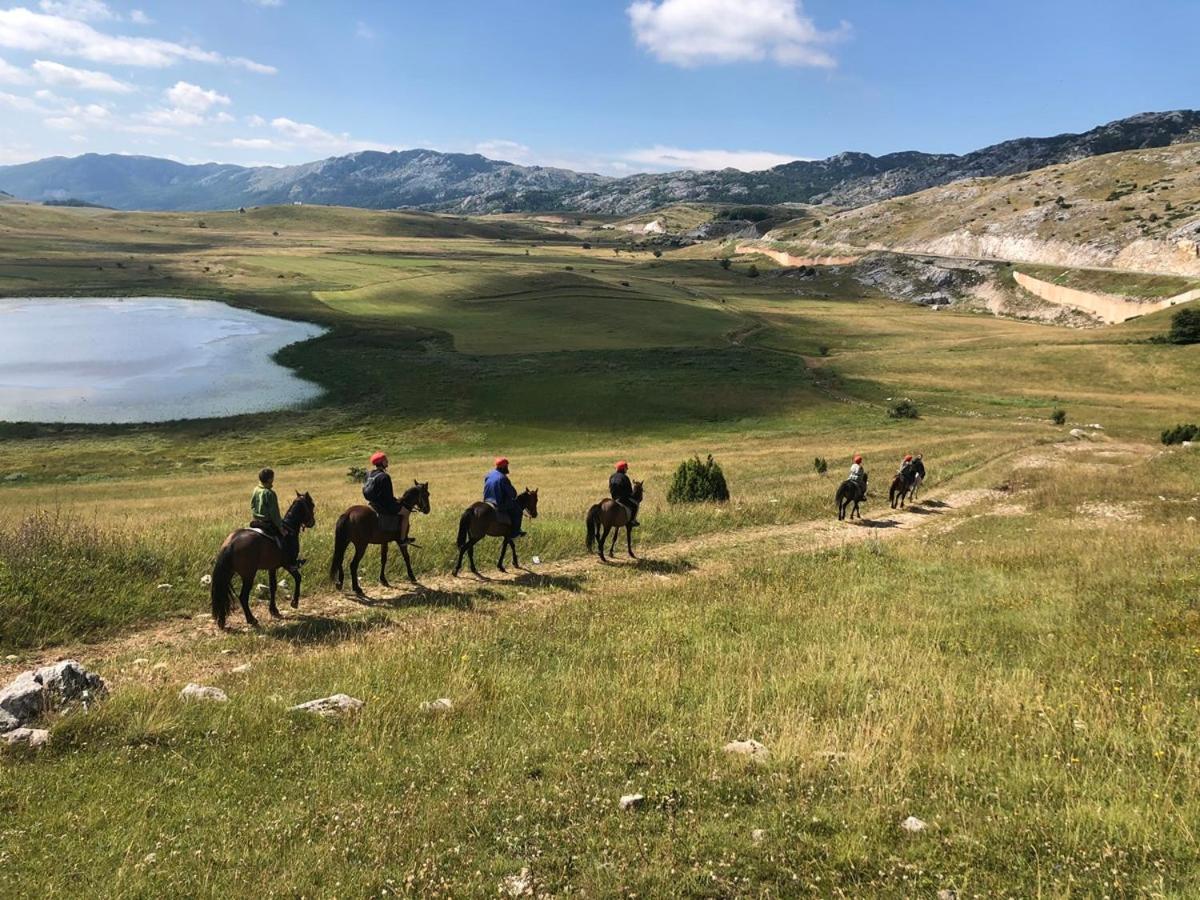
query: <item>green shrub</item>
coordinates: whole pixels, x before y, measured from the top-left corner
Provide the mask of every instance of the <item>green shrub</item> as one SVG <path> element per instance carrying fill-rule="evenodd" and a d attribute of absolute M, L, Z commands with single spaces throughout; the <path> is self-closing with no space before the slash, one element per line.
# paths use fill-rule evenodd
<path fill-rule="evenodd" d="M 1168 338 L 1171 343 L 1182 344 L 1189 344 L 1200 343 L 1200 309 L 1195 308 L 1181 309 L 1174 314 Z"/>
<path fill-rule="evenodd" d="M 893 402 L 888 408 L 887 413 L 889 418 L 898 419 L 915 419 L 919 418 L 919 413 L 915 404 L 911 400 L 905 399 Z"/>
<path fill-rule="evenodd" d="M 1195 424 L 1181 424 L 1165 430 L 1161 434 L 1161 440 L 1164 445 L 1171 445 L 1180 444 L 1186 441 L 1194 441 L 1200 434 L 1200 427 Z"/>
<path fill-rule="evenodd" d="M 814 457 L 813 466 L 816 473 L 820 475 L 826 474 L 828 467 L 827 460 L 823 457 Z"/>
<path fill-rule="evenodd" d="M 727 257 L 725 257 L 720 260 L 720 265 L 722 269 L 726 270 L 730 269 L 731 265 L 731 260 Z"/>
<path fill-rule="evenodd" d="M 1059 408 L 1052 411 L 1050 418 L 1055 425 L 1061 425 L 1065 424 L 1067 414 L 1065 410 Z"/>
<path fill-rule="evenodd" d="M 728 487 L 720 465 L 709 455 L 706 461 L 701 461 L 698 456 L 681 463 L 674 475 L 667 493 L 668 503 L 717 501 L 724 502 L 729 499 Z"/>
<path fill-rule="evenodd" d="M 759 275 L 759 270 L 755 264 L 751 264 L 747 272 L 747 276 L 751 278 L 757 278 Z"/>
<path fill-rule="evenodd" d="M 358 466 L 350 466 L 347 471 L 347 476 L 348 480 L 358 483 L 365 483 L 368 473 L 366 469 Z"/>

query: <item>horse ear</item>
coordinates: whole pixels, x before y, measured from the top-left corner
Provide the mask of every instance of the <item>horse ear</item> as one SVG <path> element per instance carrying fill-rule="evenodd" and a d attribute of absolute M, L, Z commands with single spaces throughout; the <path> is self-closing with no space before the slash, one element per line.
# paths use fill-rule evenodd
<path fill-rule="evenodd" d="M 420 486 L 420 482 L 415 479 L 414 480 L 414 486 Z"/>
<path fill-rule="evenodd" d="M 304 496 L 298 491 L 296 491 L 296 496 L 297 498 L 301 498 Z"/>

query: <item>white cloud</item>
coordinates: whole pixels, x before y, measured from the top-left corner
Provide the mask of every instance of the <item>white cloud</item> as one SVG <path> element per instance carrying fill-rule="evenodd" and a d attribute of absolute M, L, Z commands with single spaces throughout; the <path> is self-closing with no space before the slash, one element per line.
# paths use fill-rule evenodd
<path fill-rule="evenodd" d="M 393 146 L 353 139 L 348 133 L 332 133 L 312 124 L 302 123 L 283 117 L 277 117 L 271 121 L 272 127 L 292 143 L 312 151 L 339 154 L 368 150 L 391 151 Z"/>
<path fill-rule="evenodd" d="M 232 65 L 268 75 L 276 71 L 273 67 L 242 58 L 227 58 L 215 52 L 158 39 L 104 34 L 82 21 L 64 16 L 36 13 L 22 6 L 10 9 L 0 9 L 0 46 L 31 52 L 50 51 L 60 55 L 83 58 L 96 63 L 156 68 L 163 68 L 185 61 Z"/>
<path fill-rule="evenodd" d="M 267 121 L 262 116 L 255 114 L 245 117 L 245 122 L 252 127 L 261 127 L 266 125 Z"/>
<path fill-rule="evenodd" d="M 276 8 L 284 6 L 284 0 L 248 0 L 253 4 L 261 7 L 270 8 Z"/>
<path fill-rule="evenodd" d="M 749 151 L 710 149 L 693 150 L 656 145 L 652 147 L 632 151 L 624 155 L 625 159 L 640 165 L 662 170 L 716 170 L 731 168 L 747 172 L 767 169 L 803 158 L 796 156 L 764 151 Z"/>
<path fill-rule="evenodd" d="M 71 67 L 55 62 L 43 60 L 36 60 L 31 67 L 43 82 L 57 86 L 72 87 L 87 90 L 115 93 L 129 93 L 135 90 L 132 85 L 119 81 L 107 73 Z"/>
<path fill-rule="evenodd" d="M 102 0 L 41 0 L 39 6 L 44 12 L 66 18 L 84 21 L 104 21 L 118 18 L 117 14 Z"/>
<path fill-rule="evenodd" d="M 523 165 L 533 164 L 534 153 L 529 146 L 514 141 L 501 139 L 493 139 L 476 144 L 474 150 L 478 153 L 490 159 L 507 161 Z"/>
<path fill-rule="evenodd" d="M 40 111 L 38 104 L 29 98 L 4 92 L 0 92 L 0 106 L 5 106 L 12 109 L 25 112 L 35 112 Z"/>
<path fill-rule="evenodd" d="M 254 149 L 258 150 L 277 149 L 282 149 L 280 145 L 268 138 L 235 138 L 225 142 L 219 143 L 215 146 L 225 146 L 240 149 Z"/>
<path fill-rule="evenodd" d="M 781 65 L 797 66 L 834 67 L 835 60 L 825 47 L 846 33 L 849 27 L 844 23 L 837 32 L 820 31 L 803 11 L 800 0 L 634 0 L 627 9 L 636 40 L 661 61 L 687 67 L 713 63 L 756 62 L 769 59 Z"/>
<path fill-rule="evenodd" d="M 21 85 L 30 83 L 32 79 L 28 72 L 7 62 L 2 58 L 0 58 L 0 84 L 8 84 Z"/>
<path fill-rule="evenodd" d="M 129 20 L 134 24 L 145 26 L 153 24 L 153 20 L 143 11 L 139 9 L 132 9 L 129 15 Z"/>
<path fill-rule="evenodd" d="M 73 105 L 64 110 L 65 114 L 48 117 L 43 120 L 43 124 L 51 128 L 62 130 L 78 131 L 88 126 L 101 125 L 108 125 L 111 121 L 111 115 L 108 109 L 98 104 Z"/>
<path fill-rule="evenodd" d="M 197 85 L 184 81 L 179 81 L 164 93 L 173 107 L 194 112 L 202 113 L 207 111 L 216 104 L 226 106 L 231 103 L 230 98 L 214 90 L 206 90 Z"/>
<path fill-rule="evenodd" d="M 193 111 L 177 108 L 156 108 L 142 114 L 140 118 L 149 124 L 169 128 L 202 126 L 206 121 L 203 115 Z"/>

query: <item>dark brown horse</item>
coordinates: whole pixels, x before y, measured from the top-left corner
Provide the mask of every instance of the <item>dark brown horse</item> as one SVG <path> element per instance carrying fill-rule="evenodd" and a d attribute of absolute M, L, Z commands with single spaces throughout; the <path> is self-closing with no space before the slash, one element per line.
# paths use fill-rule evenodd
<path fill-rule="evenodd" d="M 335 547 L 329 575 L 339 589 L 343 586 L 344 576 L 343 561 L 348 544 L 354 543 L 355 551 L 350 564 L 353 591 L 357 596 L 363 594 L 358 578 L 358 566 L 369 544 L 381 544 L 380 584 L 390 588 L 386 575 L 389 544 L 394 541 L 398 546 L 405 563 L 408 577 L 411 582 L 416 582 L 408 550 L 410 517 L 412 510 L 416 509 L 425 515 L 430 512 L 428 483 L 414 482 L 414 486 L 407 489 L 398 502 L 402 509 L 397 528 L 385 531 L 381 526 L 379 515 L 371 507 L 364 505 L 352 506 L 338 518 L 335 528 Z"/>
<path fill-rule="evenodd" d="M 852 521 L 856 516 L 861 520 L 860 504 L 865 495 L 865 486 L 861 491 L 857 482 L 851 479 L 847 479 L 838 488 L 835 497 L 838 510 L 838 519 L 843 521 L 846 517 L 847 509 L 852 505 L 849 517 Z"/>
<path fill-rule="evenodd" d="M 232 606 L 233 592 L 232 581 L 235 574 L 241 577 L 240 603 L 248 624 L 256 628 L 259 623 L 250 611 L 249 599 L 257 571 L 267 570 L 269 574 L 269 612 L 274 619 L 281 616 L 276 604 L 277 570 L 284 566 L 284 553 L 274 539 L 251 529 L 237 529 L 227 537 L 216 557 L 211 582 L 211 603 L 212 615 L 219 628 L 224 629 Z M 298 494 L 283 517 L 284 525 L 298 536 L 304 528 L 315 528 L 315 504 L 310 494 Z M 291 606 L 297 609 L 301 587 L 301 574 L 298 567 L 287 569 L 293 578 L 294 586 Z"/>
<path fill-rule="evenodd" d="M 625 528 L 627 540 L 627 551 L 630 558 L 636 558 L 632 546 L 632 513 L 626 506 L 612 499 L 606 499 L 590 507 L 585 522 L 587 530 L 587 547 L 590 552 L 598 542 L 599 556 L 602 561 L 606 561 L 604 546 L 612 532 L 612 544 L 608 554 L 615 555 L 615 546 L 621 527 Z M 632 499 L 639 506 L 643 498 L 643 482 L 634 480 Z"/>
<path fill-rule="evenodd" d="M 905 508 L 905 500 L 910 491 L 913 490 L 914 477 L 913 481 L 909 481 L 903 473 L 897 473 L 894 478 L 889 489 L 889 501 L 892 509 L 901 508 Z"/>
<path fill-rule="evenodd" d="M 457 576 L 460 572 L 464 556 L 468 558 L 472 573 L 479 576 L 473 555 L 474 545 L 487 536 L 503 537 L 503 541 L 497 566 L 501 572 L 505 572 L 504 561 L 506 550 L 511 548 L 514 567 L 520 568 L 515 543 L 512 537 L 513 525 L 501 523 L 496 509 L 486 502 L 480 501 L 468 507 L 462 515 L 457 538 L 458 556 L 453 575 Z M 532 520 L 537 518 L 538 491 L 526 488 L 517 498 L 518 505 Z"/>

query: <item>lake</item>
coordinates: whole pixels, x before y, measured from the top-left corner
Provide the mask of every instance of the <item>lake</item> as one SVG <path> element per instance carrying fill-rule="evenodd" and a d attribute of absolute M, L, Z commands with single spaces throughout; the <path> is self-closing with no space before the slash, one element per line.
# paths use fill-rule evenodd
<path fill-rule="evenodd" d="M 57 423 L 128 423 L 225 416 L 291 407 L 319 397 L 321 389 L 273 361 L 272 355 L 285 346 L 317 336 L 325 330 L 313 324 L 278 319 L 215 302 L 165 298 L 20 298 L 0 300 L 0 420 Z"/>

